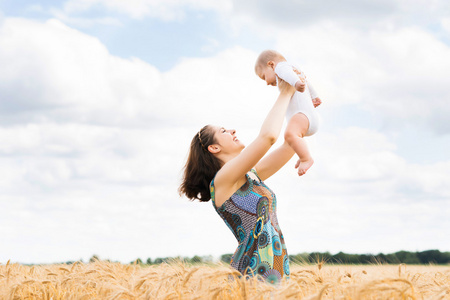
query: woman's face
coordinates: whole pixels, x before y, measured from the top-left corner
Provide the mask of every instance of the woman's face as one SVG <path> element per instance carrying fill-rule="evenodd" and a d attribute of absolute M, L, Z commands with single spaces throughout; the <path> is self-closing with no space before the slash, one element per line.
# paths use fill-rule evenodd
<path fill-rule="evenodd" d="M 215 136 L 214 136 L 217 144 L 221 147 L 221 152 L 226 153 L 240 153 L 245 147 L 245 145 L 237 138 L 236 134 L 236 130 L 232 129 L 226 129 L 223 127 L 216 126 L 218 127 L 215 127 Z"/>

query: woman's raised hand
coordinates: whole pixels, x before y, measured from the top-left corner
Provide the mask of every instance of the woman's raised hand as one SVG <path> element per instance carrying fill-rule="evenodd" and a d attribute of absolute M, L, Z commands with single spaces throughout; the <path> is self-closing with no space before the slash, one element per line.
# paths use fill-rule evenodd
<path fill-rule="evenodd" d="M 296 90 L 295 89 L 295 88 L 285 81 L 280 78 L 278 78 L 278 87 L 280 91 L 280 93 L 284 94 L 288 94 L 288 95 L 292 96 Z"/>

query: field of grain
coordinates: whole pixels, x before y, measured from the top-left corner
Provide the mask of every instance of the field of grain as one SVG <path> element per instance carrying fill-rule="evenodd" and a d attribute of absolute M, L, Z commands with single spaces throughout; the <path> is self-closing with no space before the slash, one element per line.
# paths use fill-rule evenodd
<path fill-rule="evenodd" d="M 70 265 L 62 264 L 39 266 L 27 266 L 9 263 L 0 265 L 0 299 L 166 299 L 377 299 L 450 299 L 450 266 L 370 265 L 329 265 L 320 263 L 316 265 L 291 265 L 291 279 L 278 286 L 273 286 L 257 281 L 237 277 L 238 273 L 223 265 L 190 265 L 180 262 L 151 266 L 129 265 L 100 261 L 91 263 L 77 263 Z"/>

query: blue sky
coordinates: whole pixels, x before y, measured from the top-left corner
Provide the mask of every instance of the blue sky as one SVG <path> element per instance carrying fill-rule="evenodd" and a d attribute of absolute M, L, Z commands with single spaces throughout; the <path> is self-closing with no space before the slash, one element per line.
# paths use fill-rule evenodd
<path fill-rule="evenodd" d="M 258 53 L 265 49 L 275 49 L 300 66 L 324 101 L 318 109 L 322 119 L 320 131 L 307 140 L 316 164 L 301 179 L 295 175 L 294 160 L 266 183 L 277 193 L 279 221 L 290 253 L 321 251 L 357 253 L 436 250 L 449 251 L 450 177 L 450 98 L 450 5 L 444 1 L 341 1 L 338 6 L 332 1 L 216 1 L 190 0 L 166 1 L 134 0 L 0 1 L 0 165 L 0 207 L 7 212 L 0 221 L 0 262 L 46 263 L 90 258 L 94 255 L 124 262 L 147 257 L 210 255 L 217 256 L 235 251 L 236 240 L 209 203 L 193 203 L 179 197 L 177 190 L 190 139 L 204 125 L 210 123 L 236 129 L 239 137 L 247 144 L 253 139 L 278 92 L 254 75 L 253 66 Z"/>

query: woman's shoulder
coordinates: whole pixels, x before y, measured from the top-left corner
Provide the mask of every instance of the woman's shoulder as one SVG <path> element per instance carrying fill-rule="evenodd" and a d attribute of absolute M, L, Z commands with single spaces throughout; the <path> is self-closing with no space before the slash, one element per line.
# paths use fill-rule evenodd
<path fill-rule="evenodd" d="M 210 190 L 211 199 L 215 207 L 215 208 L 219 208 L 240 188 L 244 185 L 251 179 L 250 173 L 255 172 L 256 175 L 256 170 L 253 169 L 247 173 L 237 182 L 233 186 L 229 187 L 223 186 L 220 183 L 220 176 L 219 178 L 215 175 L 211 181 L 209 186 Z"/>
<path fill-rule="evenodd" d="M 236 187 L 239 187 L 247 181 L 251 175 L 252 174 L 256 174 L 254 175 L 258 176 L 256 169 L 252 168 L 251 170 L 246 173 L 237 181 L 233 184 L 230 186 L 232 186 L 231 190 L 235 190 Z M 221 188 L 222 186 L 226 186 L 228 184 L 224 184 L 224 180 L 220 176 L 220 170 L 216 173 L 213 178 L 210 182 L 210 187 Z"/>

